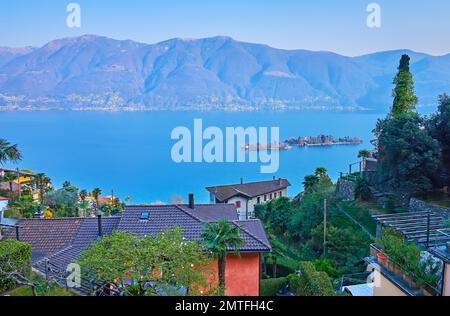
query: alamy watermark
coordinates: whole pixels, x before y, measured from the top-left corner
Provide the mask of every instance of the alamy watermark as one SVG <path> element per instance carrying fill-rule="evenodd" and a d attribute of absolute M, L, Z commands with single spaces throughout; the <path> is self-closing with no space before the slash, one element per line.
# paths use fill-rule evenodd
<path fill-rule="evenodd" d="M 369 14 L 367 18 L 367 26 L 370 28 L 381 28 L 381 8 L 380 4 L 376 3 L 370 3 L 367 7 L 367 9 L 366 9 Z"/>
<path fill-rule="evenodd" d="M 202 119 L 195 119 L 192 132 L 188 127 L 181 126 L 174 129 L 171 134 L 171 140 L 178 140 L 173 146 L 171 152 L 172 160 L 177 163 L 243 163 L 247 162 L 252 163 L 261 163 L 260 172 L 265 174 L 278 172 L 279 166 L 279 151 L 276 147 L 280 140 L 280 136 L 279 127 L 226 127 L 224 132 L 221 128 L 215 126 L 211 126 L 204 129 Z"/>
<path fill-rule="evenodd" d="M 66 8 L 67 12 L 69 13 L 66 19 L 66 21 L 67 27 L 72 28 L 81 28 L 81 6 L 77 3 L 69 3 Z"/>

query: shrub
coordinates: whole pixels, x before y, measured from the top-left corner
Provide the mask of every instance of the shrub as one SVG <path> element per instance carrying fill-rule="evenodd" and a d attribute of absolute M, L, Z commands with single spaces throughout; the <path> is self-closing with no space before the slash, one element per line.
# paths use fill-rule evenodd
<path fill-rule="evenodd" d="M 312 262 L 300 262 L 300 274 L 297 292 L 298 296 L 334 296 L 337 294 L 333 288 L 331 280 L 329 276 L 324 272 L 318 272 L 315 268 Z"/>
<path fill-rule="evenodd" d="M 26 277 L 30 277 L 31 273 L 31 245 L 21 242 L 14 240 L 6 240 L 4 241 L 0 241 L 0 269 L 3 271 L 8 272 L 13 270 L 17 271 Z M 0 293 L 7 291 L 14 288 L 16 286 L 15 282 L 10 279 L 7 279 L 4 275 L 0 274 Z"/>
<path fill-rule="evenodd" d="M 365 178 L 359 177 L 358 177 L 355 182 L 355 188 L 354 190 L 356 199 L 360 199 L 362 201 L 368 201 L 372 199 L 372 193 L 370 189 L 369 185 Z"/>
<path fill-rule="evenodd" d="M 282 277 L 280 278 L 275 278 L 260 280 L 260 295 L 263 296 L 275 296 L 277 292 L 285 286 L 286 286 L 288 282 L 286 277 Z"/>

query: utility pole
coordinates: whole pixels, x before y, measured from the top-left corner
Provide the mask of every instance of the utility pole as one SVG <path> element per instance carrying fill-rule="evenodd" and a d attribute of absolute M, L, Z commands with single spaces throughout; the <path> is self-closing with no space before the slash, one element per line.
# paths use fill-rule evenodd
<path fill-rule="evenodd" d="M 324 230 L 323 251 L 323 255 L 325 258 L 326 254 L 326 250 L 327 234 L 327 199 L 324 199 Z"/>

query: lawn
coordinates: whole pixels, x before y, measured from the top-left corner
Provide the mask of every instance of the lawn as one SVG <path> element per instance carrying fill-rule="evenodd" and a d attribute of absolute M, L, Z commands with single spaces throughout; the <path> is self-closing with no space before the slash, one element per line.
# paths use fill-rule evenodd
<path fill-rule="evenodd" d="M 37 294 L 40 296 L 76 296 L 75 294 L 60 287 L 56 286 L 52 286 L 48 293 L 44 294 Z M 32 293 L 31 288 L 27 286 L 22 286 L 10 291 L 3 295 L 10 296 L 33 296 Z"/>

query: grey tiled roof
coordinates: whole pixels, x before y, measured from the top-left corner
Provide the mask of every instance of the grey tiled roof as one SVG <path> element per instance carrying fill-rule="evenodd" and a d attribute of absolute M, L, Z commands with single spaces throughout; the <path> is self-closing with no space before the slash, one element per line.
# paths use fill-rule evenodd
<path fill-rule="evenodd" d="M 185 211 L 192 214 L 200 219 L 200 220 L 208 222 L 213 222 L 221 220 L 226 220 L 231 221 L 240 219 L 235 205 L 233 204 L 195 204 L 195 210 L 190 209 L 187 205 L 177 205 Z"/>
<path fill-rule="evenodd" d="M 276 180 L 264 181 L 248 183 L 227 185 L 208 187 L 207 190 L 215 195 L 217 199 L 221 202 L 225 202 L 231 198 L 235 196 L 243 196 L 251 198 L 263 195 L 269 193 L 274 192 L 285 189 L 291 185 L 288 180 L 284 179 L 278 179 Z"/>
<path fill-rule="evenodd" d="M 34 254 L 33 259 L 41 257 L 55 252 L 72 243 L 79 230 L 79 229 L 84 219 L 78 218 L 65 218 L 61 219 L 21 219 L 15 224 L 19 226 L 19 240 L 30 243 Z M 4 237 L 12 239 L 16 238 L 15 230 L 9 229 Z"/>
<path fill-rule="evenodd" d="M 71 244 L 50 255 L 45 258 L 40 257 L 40 260 L 35 263 L 35 267 L 42 271 L 45 271 L 44 264 L 47 258 L 53 265 L 63 269 L 69 264 L 77 260 L 81 256 L 82 251 L 90 247 L 90 245 L 98 239 L 98 225 L 97 218 L 84 218 L 77 234 Z M 121 217 L 102 217 L 102 230 L 104 235 L 108 235 L 112 233 L 112 231 L 116 229 Z"/>
<path fill-rule="evenodd" d="M 203 228 L 205 223 L 217 221 L 223 219 L 219 216 L 215 219 L 205 216 L 205 212 L 196 210 L 192 210 L 185 206 L 130 206 L 126 208 L 118 227 L 119 231 L 127 231 L 140 236 L 151 235 L 156 235 L 161 232 L 179 227 L 183 230 L 183 237 L 189 240 L 200 241 Z M 248 224 L 247 221 L 229 220 L 231 222 L 241 227 L 241 236 L 245 241 L 245 245 L 238 250 L 243 251 L 247 251 L 262 252 L 271 251 L 271 248 L 261 224 L 258 226 L 259 220 L 255 220 L 253 225 Z M 198 210 L 209 208 L 206 214 L 210 215 L 215 207 L 223 208 L 225 205 L 215 204 L 207 206 L 200 206 Z M 148 220 L 139 220 L 143 211 L 151 213 Z M 228 213 L 232 208 L 227 206 Z"/>
<path fill-rule="evenodd" d="M 241 221 L 237 220 L 236 208 L 232 205 L 215 204 L 213 205 L 199 205 L 193 210 L 184 205 L 180 206 L 127 206 L 122 217 L 106 217 L 102 218 L 103 235 L 111 234 L 115 230 L 129 232 L 138 236 L 155 236 L 160 233 L 178 227 L 182 229 L 184 239 L 192 241 L 200 241 L 203 228 L 205 223 L 226 219 L 241 228 L 241 236 L 246 243 L 238 250 L 244 252 L 267 252 L 272 250 L 265 234 L 262 224 L 259 220 L 253 220 Z M 34 263 L 34 267 L 42 272 L 45 272 L 45 263 L 47 259 L 51 268 L 63 272 L 68 264 L 75 262 L 90 245 L 98 239 L 98 229 L 97 218 L 85 218 L 80 220 L 79 229 L 71 241 L 51 254 L 46 254 L 45 258 L 38 256 L 39 260 Z M 149 220 L 140 220 L 143 211 L 150 213 Z M 45 226 L 45 220 L 40 220 L 41 224 Z M 40 233 L 45 234 L 44 228 Z"/>

